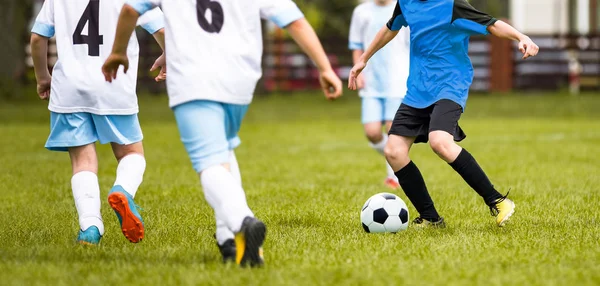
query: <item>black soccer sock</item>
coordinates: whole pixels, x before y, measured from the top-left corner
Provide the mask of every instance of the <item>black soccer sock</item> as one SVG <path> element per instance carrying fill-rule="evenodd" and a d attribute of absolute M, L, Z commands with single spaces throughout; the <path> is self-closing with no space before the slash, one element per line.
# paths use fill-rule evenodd
<path fill-rule="evenodd" d="M 436 210 L 433 202 L 429 194 L 423 178 L 417 166 L 411 161 L 405 167 L 395 173 L 396 176 L 404 192 L 419 213 L 421 218 L 431 221 L 437 221 L 440 216 Z"/>
<path fill-rule="evenodd" d="M 458 174 L 460 174 L 470 187 L 474 189 L 484 200 L 486 204 L 490 205 L 503 196 L 494 188 L 494 187 L 485 173 L 471 154 L 466 149 L 462 149 L 455 161 L 449 164 Z"/>

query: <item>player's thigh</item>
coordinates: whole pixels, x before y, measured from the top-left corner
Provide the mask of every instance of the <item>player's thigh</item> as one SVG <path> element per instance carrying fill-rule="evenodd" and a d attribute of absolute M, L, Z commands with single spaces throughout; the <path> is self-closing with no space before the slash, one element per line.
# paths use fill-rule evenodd
<path fill-rule="evenodd" d="M 133 145 L 143 140 L 143 135 L 137 114 L 129 115 L 98 115 L 92 114 L 100 143 L 104 144 L 111 143 L 111 145 Z M 137 151 L 141 153 L 143 150 L 138 149 L 141 144 L 137 144 Z"/>
<path fill-rule="evenodd" d="M 405 137 L 415 137 L 415 143 L 427 142 L 430 117 L 432 107 L 420 109 L 409 106 L 405 104 L 401 104 L 396 113 L 389 131 L 389 135 L 395 135 Z"/>
<path fill-rule="evenodd" d="M 458 123 L 463 111 L 462 107 L 458 104 L 453 101 L 446 99 L 444 99 L 439 101 L 434 104 L 429 125 L 429 133 L 436 131 L 442 131 L 452 135 L 454 141 L 462 141 L 466 136 L 462 129 L 460 127 Z"/>
<path fill-rule="evenodd" d="M 193 166 L 196 172 L 200 172 L 207 168 L 217 165 L 229 164 L 229 142 L 227 138 L 226 117 L 226 112 L 223 104 L 218 102 L 203 100 L 196 100 L 176 106 L 173 109 L 182 141 L 189 156 Z"/>
<path fill-rule="evenodd" d="M 98 138 L 97 132 L 93 120 L 92 115 L 88 113 L 60 113 L 50 112 L 50 132 L 45 147 L 50 150 L 55 151 L 67 151 L 71 147 L 84 146 L 96 142 Z"/>
<path fill-rule="evenodd" d="M 361 110 L 361 123 L 364 125 L 370 123 L 376 122 L 380 123 L 385 120 L 384 115 L 384 98 L 368 97 L 362 97 Z"/>
<path fill-rule="evenodd" d="M 242 143 L 238 135 L 240 129 L 244 118 L 247 112 L 249 105 L 223 104 L 223 106 L 225 113 L 225 129 L 226 137 L 228 141 L 228 147 L 230 151 L 238 147 Z"/>

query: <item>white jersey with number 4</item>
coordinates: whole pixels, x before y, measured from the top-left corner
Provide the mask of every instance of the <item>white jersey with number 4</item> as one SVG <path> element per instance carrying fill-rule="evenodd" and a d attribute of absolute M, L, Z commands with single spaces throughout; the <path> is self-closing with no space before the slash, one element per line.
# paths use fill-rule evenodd
<path fill-rule="evenodd" d="M 257 82 L 261 75 L 262 39 L 261 18 L 269 19 L 279 26 L 284 27 L 304 16 L 292 0 L 159 0 L 127 0 L 128 4 L 141 14 L 159 5 L 165 15 L 166 50 L 167 54 L 167 85 L 171 107 L 194 100 L 209 100 L 233 104 L 250 104 Z"/>
<path fill-rule="evenodd" d="M 130 67 L 126 75 L 120 70 L 116 81 L 110 84 L 106 82 L 101 70 L 102 65 L 111 52 L 119 15 L 126 0 L 46 0 L 36 20 L 32 32 L 48 38 L 56 36 L 58 60 L 53 68 L 49 108 L 52 112 L 63 113 L 86 112 L 101 115 L 129 115 L 138 113 L 136 90 L 137 70 L 139 54 L 139 47 L 135 34 L 131 37 L 127 53 L 130 61 Z M 157 8 L 141 18 L 138 24 L 152 34 L 164 27 L 164 19 L 161 11 Z"/>
<path fill-rule="evenodd" d="M 403 28 L 396 37 L 374 55 L 370 60 L 363 72 L 363 77 L 366 85 L 359 92 L 360 97 L 374 97 L 383 98 L 388 97 L 399 98 L 403 98 L 407 91 L 407 81 L 409 73 L 410 49 L 410 32 L 408 28 Z M 349 42 L 349 48 L 352 50 L 366 50 L 372 42 L 379 30 L 383 28 L 387 22 L 386 18 L 393 14 L 397 1 L 391 1 L 386 5 L 378 5 L 372 0 L 356 7 L 353 13 L 350 27 Z"/>

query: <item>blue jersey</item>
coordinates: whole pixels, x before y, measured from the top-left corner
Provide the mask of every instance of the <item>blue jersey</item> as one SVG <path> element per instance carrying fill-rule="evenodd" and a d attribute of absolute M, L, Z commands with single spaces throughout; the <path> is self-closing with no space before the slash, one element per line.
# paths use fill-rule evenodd
<path fill-rule="evenodd" d="M 399 0 L 392 17 L 386 25 L 391 30 L 396 31 L 408 25 L 411 31 L 410 72 L 407 85 L 408 91 L 403 103 L 414 108 L 425 108 L 442 99 L 449 99 L 461 105 L 464 109 L 468 96 L 468 92 L 473 80 L 473 68 L 468 53 L 469 36 L 479 34 L 488 35 L 487 27 L 494 24 L 497 20 L 490 16 L 476 10 L 465 0 Z"/>

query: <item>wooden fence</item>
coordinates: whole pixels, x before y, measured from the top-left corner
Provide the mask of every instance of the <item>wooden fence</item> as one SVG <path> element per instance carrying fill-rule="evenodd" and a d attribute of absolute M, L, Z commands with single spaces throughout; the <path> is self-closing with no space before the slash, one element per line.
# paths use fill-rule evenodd
<path fill-rule="evenodd" d="M 600 91 L 600 34 L 583 36 L 575 35 L 540 35 L 531 37 L 540 45 L 541 51 L 537 57 L 523 61 L 515 43 L 493 37 L 473 37 L 469 48 L 474 70 L 474 81 L 471 90 L 481 92 L 519 90 L 553 90 L 567 88 L 570 77 L 570 66 L 578 62 L 581 67 L 580 81 L 582 90 Z M 292 40 L 272 37 L 267 37 L 264 42 L 263 76 L 257 88 L 257 93 L 283 92 L 318 89 L 318 72 L 312 63 Z M 154 75 L 147 70 L 161 51 L 151 36 L 140 33 L 141 53 L 138 89 L 148 92 L 159 93 L 164 92 L 166 86 L 153 82 Z M 351 53 L 347 48 L 347 39 L 343 37 L 323 39 L 323 44 L 336 71 L 342 79 L 346 79 L 352 64 Z M 56 49 L 53 44 L 49 50 L 50 64 L 56 62 Z M 28 55 L 27 62 L 31 67 L 31 60 Z"/>

